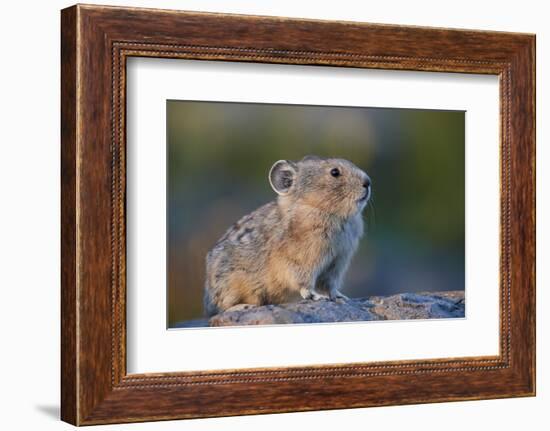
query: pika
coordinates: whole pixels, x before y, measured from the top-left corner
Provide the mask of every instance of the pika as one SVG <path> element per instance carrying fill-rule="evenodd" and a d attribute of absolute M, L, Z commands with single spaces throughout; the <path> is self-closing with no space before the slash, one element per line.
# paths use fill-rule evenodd
<path fill-rule="evenodd" d="M 230 227 L 207 254 L 204 305 L 206 315 L 211 316 L 238 304 L 266 305 L 292 302 L 301 299 L 348 299 L 341 291 L 344 276 L 364 231 L 362 213 L 371 195 L 371 178 L 348 160 L 307 156 L 299 161 L 280 160 L 274 163 L 268 174 L 269 183 L 278 197 L 243 217 Z"/>

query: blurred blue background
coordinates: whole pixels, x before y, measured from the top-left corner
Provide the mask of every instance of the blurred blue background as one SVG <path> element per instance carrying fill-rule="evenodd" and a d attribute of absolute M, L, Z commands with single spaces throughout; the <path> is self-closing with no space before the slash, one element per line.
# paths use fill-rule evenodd
<path fill-rule="evenodd" d="M 297 160 L 308 154 L 348 159 L 371 175 L 373 185 L 372 203 L 364 211 L 366 234 L 348 272 L 343 291 L 347 296 L 358 297 L 406 292 L 464 290 L 465 144 L 465 112 L 454 111 L 258 104 L 184 101 L 167 101 L 168 189 L 168 314 L 169 326 L 178 321 L 202 318 L 202 300 L 206 254 L 225 230 L 239 218 L 275 197 L 266 177 L 271 166 L 278 159 Z"/>

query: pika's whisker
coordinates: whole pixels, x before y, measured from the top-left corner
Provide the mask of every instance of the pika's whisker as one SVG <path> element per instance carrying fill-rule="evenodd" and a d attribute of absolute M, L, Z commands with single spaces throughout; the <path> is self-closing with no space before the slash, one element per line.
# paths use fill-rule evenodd
<path fill-rule="evenodd" d="M 368 217 L 366 214 L 364 216 L 367 221 L 367 223 L 369 227 L 377 225 L 376 224 L 376 215 L 374 199 L 372 195 L 371 196 L 367 205 L 369 213 Z"/>

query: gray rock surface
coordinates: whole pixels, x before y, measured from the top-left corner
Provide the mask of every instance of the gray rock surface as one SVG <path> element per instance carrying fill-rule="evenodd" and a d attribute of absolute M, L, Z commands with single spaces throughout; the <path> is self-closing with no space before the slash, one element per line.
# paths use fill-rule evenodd
<path fill-rule="evenodd" d="M 461 318 L 465 317 L 464 291 L 450 291 L 445 292 L 406 293 L 382 297 L 376 296 L 365 298 L 354 298 L 347 301 L 341 301 L 335 302 L 327 300 L 316 301 L 306 300 L 294 303 L 261 306 L 239 305 L 231 308 L 224 312 L 214 316 L 209 321 L 209 326 L 266 325 L 292 323 L 296 324 L 385 320 L 425 319 L 440 318 Z"/>

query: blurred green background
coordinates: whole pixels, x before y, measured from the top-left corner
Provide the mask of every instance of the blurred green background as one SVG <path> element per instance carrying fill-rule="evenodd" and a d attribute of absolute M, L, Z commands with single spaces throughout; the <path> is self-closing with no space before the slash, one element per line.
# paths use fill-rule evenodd
<path fill-rule="evenodd" d="M 371 175 L 373 185 L 372 202 L 364 212 L 366 234 L 347 274 L 343 292 L 352 297 L 423 291 L 464 290 L 465 168 L 465 116 L 463 111 L 422 110 L 183 101 L 169 100 L 167 104 L 168 186 L 168 263 L 168 324 L 202 317 L 202 302 L 206 254 L 227 228 L 241 217 L 275 197 L 266 177 L 271 166 L 278 159 L 300 159 L 307 154 L 348 159 Z"/>

